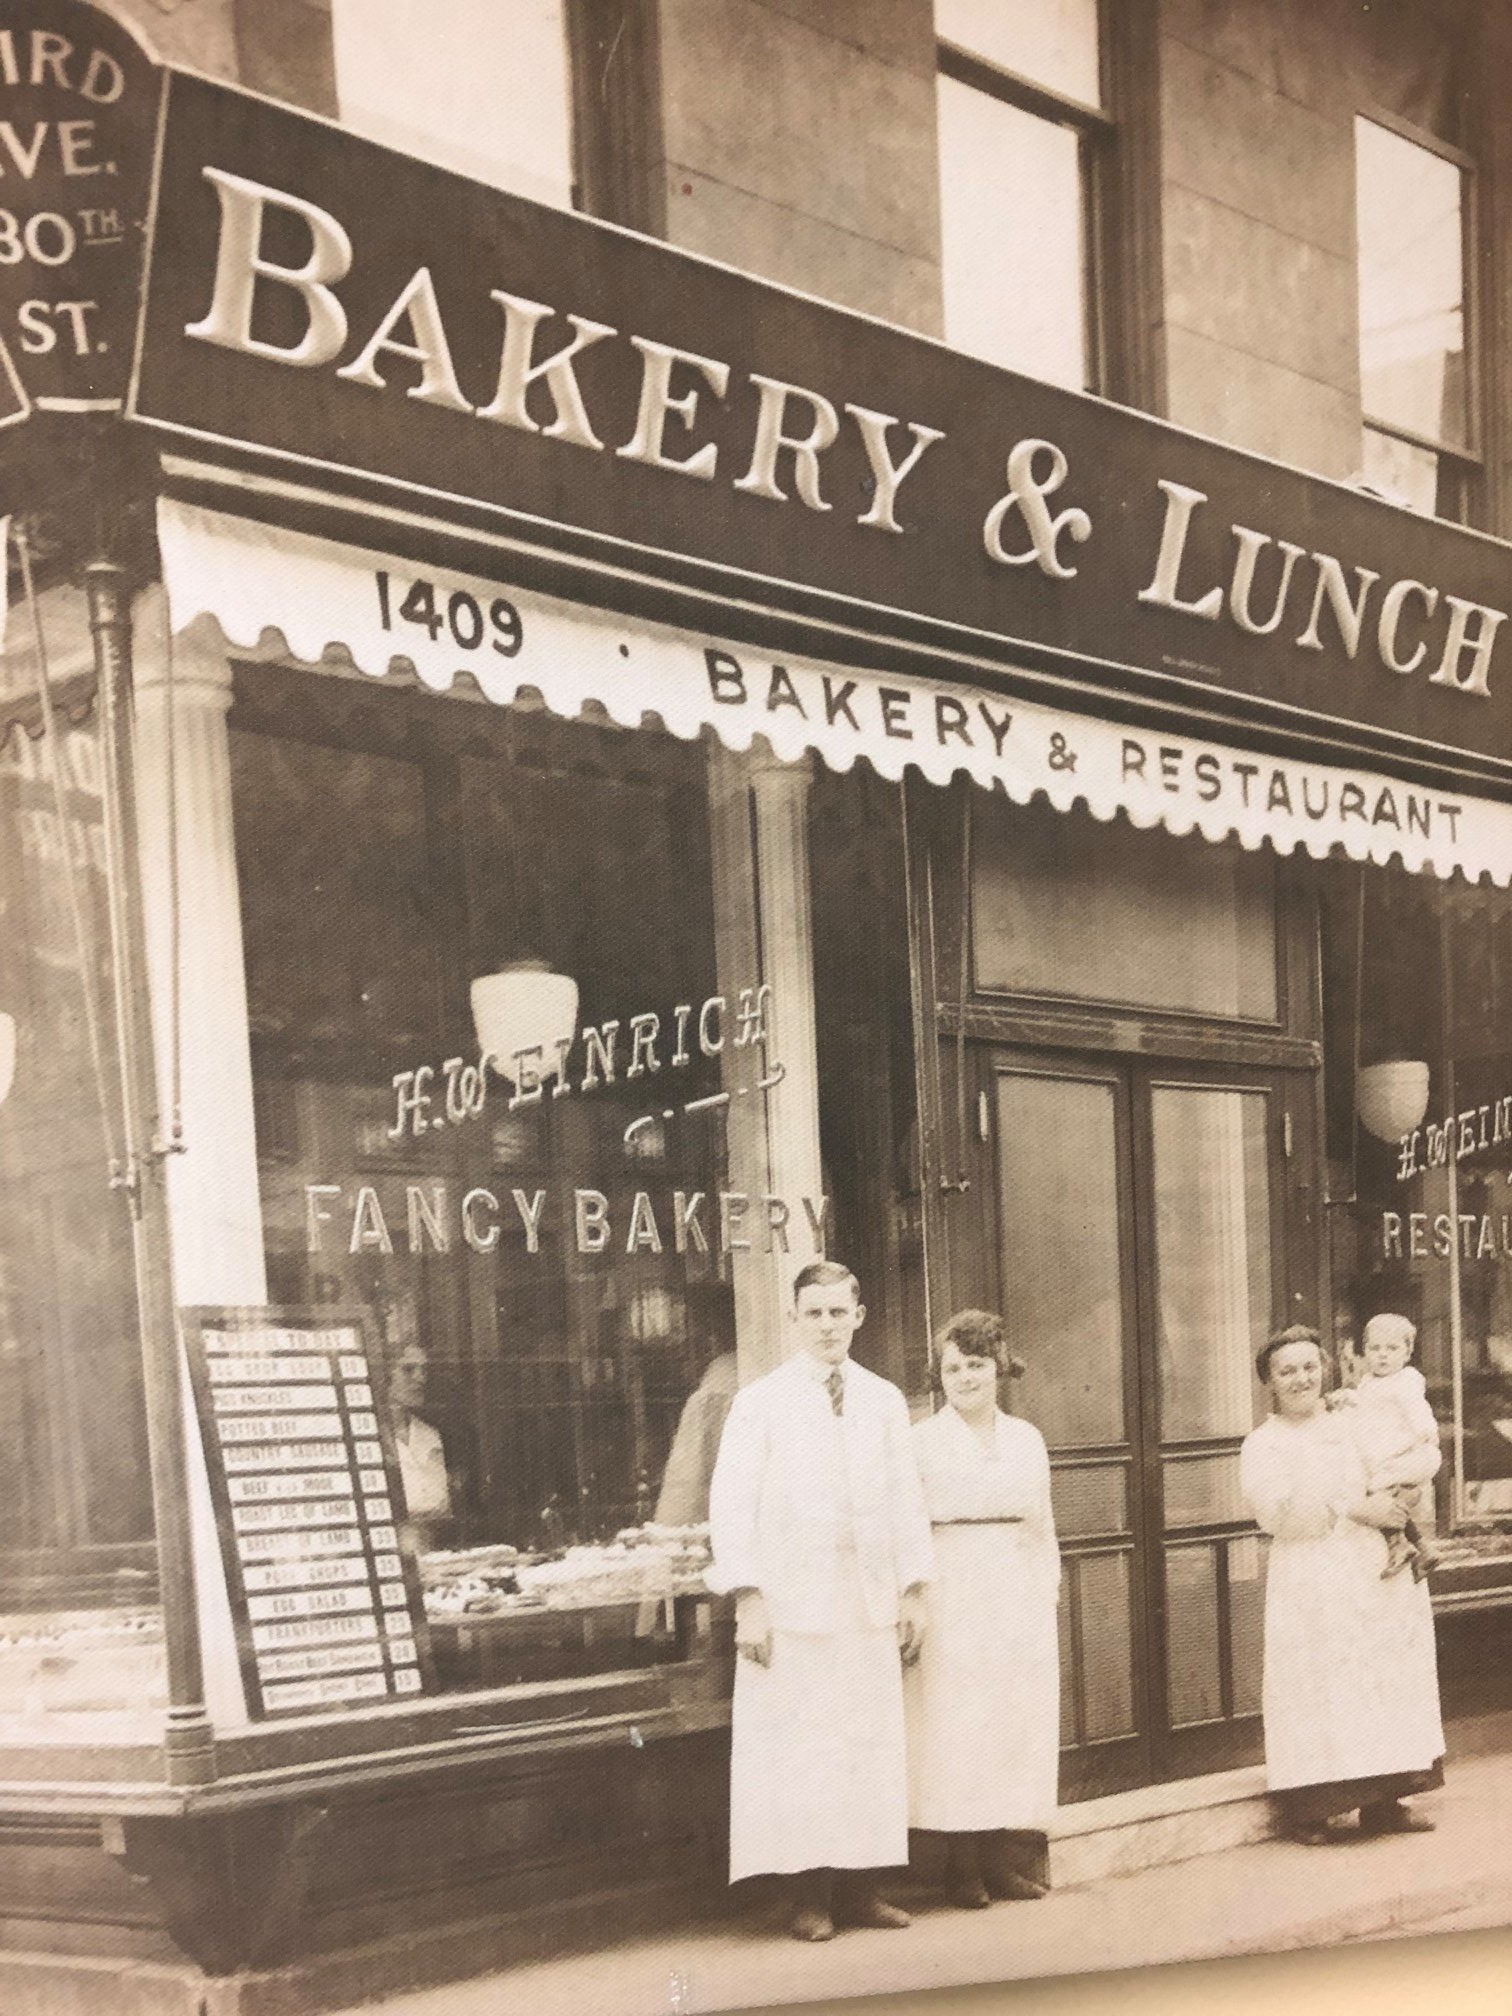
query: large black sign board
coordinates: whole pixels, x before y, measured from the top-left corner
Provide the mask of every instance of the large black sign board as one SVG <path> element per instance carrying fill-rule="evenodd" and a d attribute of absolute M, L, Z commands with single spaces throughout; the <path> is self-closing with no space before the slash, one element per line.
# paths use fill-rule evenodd
<path fill-rule="evenodd" d="M 262 1716 L 418 1696 L 433 1685 L 429 1640 L 418 1572 L 405 1523 L 402 1488 L 375 1365 L 360 1316 L 263 1308 L 200 1307 L 182 1311 L 182 1325 L 250 1714 Z"/>
<path fill-rule="evenodd" d="M 130 373 L 161 72 L 130 32 L 111 16 L 78 0 L 8 0 L 0 21 L 0 334 L 16 361 L 34 404 L 61 410 L 119 407 Z"/>
<path fill-rule="evenodd" d="M 217 84 L 171 77 L 133 412 L 182 441 L 240 444 L 317 484 L 357 476 L 487 508 L 504 521 L 644 573 L 840 619 L 853 628 L 1055 668 L 1089 685 L 1205 702 L 1349 745 L 1398 753 L 1469 752 L 1473 769 L 1512 774 L 1512 567 L 1506 546 L 1094 400 L 1012 375 L 929 342 L 588 220 L 518 200 Z M 566 366 L 521 380 L 577 340 Z"/>

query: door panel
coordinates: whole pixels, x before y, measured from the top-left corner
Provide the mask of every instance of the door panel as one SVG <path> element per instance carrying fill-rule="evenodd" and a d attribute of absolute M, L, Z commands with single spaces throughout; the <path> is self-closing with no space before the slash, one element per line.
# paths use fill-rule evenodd
<path fill-rule="evenodd" d="M 1136 1445 L 1129 1429 L 1139 1408 L 1132 1259 L 1131 1133 L 1128 1084 L 1117 1068 L 1009 1068 L 1002 1059 L 994 1071 L 1001 1305 L 1012 1341 L 1029 1367 L 1011 1403 L 1044 1434 L 1052 1456 L 1052 1488 L 1063 1553 L 1063 1721 L 1072 1791 L 1087 1797 L 1141 1781 L 1151 1770 L 1143 1703 L 1145 1687 L 1142 1492 L 1135 1484 Z"/>
<path fill-rule="evenodd" d="M 1006 1073 L 997 1077 L 1002 1272 L 1013 1293 L 1003 1304 L 1012 1337 L 1022 1342 L 1028 1370 L 1021 1384 L 1022 1411 L 1039 1426 L 1051 1448 L 1119 1443 L 1125 1435 L 1125 1268 L 1120 1246 L 1117 1080 Z"/>
<path fill-rule="evenodd" d="M 1307 1074 L 1163 1070 L 1147 1062 L 983 1050 L 995 1136 L 999 1305 L 1029 1368 L 1012 1401 L 1047 1437 L 1063 1559 L 1063 1797 L 1087 1797 L 1125 1785 L 1231 1765 L 1257 1756 L 1264 1554 L 1238 1493 L 1238 1445 L 1264 1410 L 1252 1363 L 1257 1347 L 1305 1294 L 1287 1269 L 1285 1160 L 1308 1135 L 1312 1090 Z"/>

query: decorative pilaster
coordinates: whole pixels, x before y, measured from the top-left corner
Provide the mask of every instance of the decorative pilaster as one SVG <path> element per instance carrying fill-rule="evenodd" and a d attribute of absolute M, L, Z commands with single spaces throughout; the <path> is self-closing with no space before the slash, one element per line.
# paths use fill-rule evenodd
<path fill-rule="evenodd" d="M 180 1303 L 260 1304 L 266 1300 L 247 1003 L 226 720 L 231 698 L 231 673 L 219 632 L 202 619 L 174 641 L 170 686 L 165 604 L 156 592 L 139 605 L 136 689 L 136 752 L 143 893 L 163 1128 L 171 1125 L 175 1050 L 177 1046 L 183 1150 L 168 1159 L 177 1292 Z M 168 701 L 174 703 L 170 754 Z M 175 813 L 169 818 L 171 767 Z M 175 825 L 177 876 L 171 845 Z"/>
<path fill-rule="evenodd" d="M 166 1157 L 177 1303 L 261 1306 L 267 1298 L 254 1117 L 250 1042 L 226 720 L 232 693 L 231 671 L 219 630 L 205 618 L 170 640 L 165 597 L 153 589 L 138 604 L 135 739 L 142 893 L 159 1095 L 159 1133 L 171 1129 L 176 1080 L 183 1149 Z M 208 1703 L 216 1724 L 243 1723 L 246 1711 L 206 1471 L 186 1375 L 184 1393 L 196 1588 Z"/>
<path fill-rule="evenodd" d="M 775 1368 L 791 1348 L 785 1317 L 794 1274 L 813 1254 L 803 1197 L 819 1212 L 823 1193 L 817 1098 L 817 1053 L 806 813 L 809 779 L 806 764 L 783 764 L 769 754 L 735 754 L 719 746 L 709 752 L 710 818 L 718 981 L 728 1000 L 763 983 L 772 990 L 765 1064 L 783 1066 L 783 1080 L 757 1098 L 734 1097 L 728 1110 L 728 1187 L 752 1198 L 752 1247 L 731 1259 L 741 1382 Z M 760 1199 L 779 1196 L 790 1208 L 791 1253 L 767 1249 Z M 731 1091 L 738 1093 L 752 1069 L 739 1052 L 725 1052 Z"/>

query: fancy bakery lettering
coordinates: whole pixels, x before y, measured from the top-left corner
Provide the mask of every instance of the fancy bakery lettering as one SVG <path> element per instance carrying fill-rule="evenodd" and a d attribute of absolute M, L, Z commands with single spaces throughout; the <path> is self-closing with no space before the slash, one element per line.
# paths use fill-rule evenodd
<path fill-rule="evenodd" d="M 510 1246 L 539 1255 L 544 1229 L 580 1254 L 710 1254 L 824 1252 L 830 1201 L 827 1196 L 790 1199 L 775 1194 L 675 1189 L 662 1195 L 638 1189 L 620 1215 L 603 1190 L 581 1186 L 559 1195 L 542 1188 L 514 1187 L 505 1195 L 481 1184 L 462 1190 L 443 1181 L 423 1180 L 385 1188 L 373 1183 L 305 1183 L 305 1246 L 311 1257 L 333 1251 L 391 1257 L 401 1248 L 410 1255 L 449 1254 L 459 1247 L 484 1256 Z"/>
<path fill-rule="evenodd" d="M 311 200 L 212 165 L 201 171 L 219 200 L 219 232 L 209 304 L 184 330 L 186 337 L 302 372 L 329 371 L 340 382 L 698 482 L 726 482 L 743 495 L 824 515 L 836 509 L 828 459 L 844 442 L 863 453 L 869 477 L 859 527 L 900 537 L 921 527 L 908 511 L 909 485 L 925 456 L 950 454 L 944 430 L 752 370 L 741 380 L 727 360 L 649 338 L 482 281 L 498 335 L 485 382 L 463 383 L 431 270 L 422 265 L 401 281 L 374 325 L 355 328 L 340 290 L 357 268 L 354 241 L 337 215 Z M 1188 550 L 1208 495 L 1192 485 L 1156 476 L 1146 523 L 1119 521 L 1119 540 L 1148 538 L 1150 555 L 1136 603 L 1202 624 L 1226 623 L 1252 638 L 1283 637 L 1296 652 L 1371 659 L 1388 674 L 1485 699 L 1505 612 L 1407 575 L 1393 580 L 1345 555 L 1306 548 L 1273 529 L 1231 524 L 1232 553 L 1218 579 L 1200 573 Z M 1099 535 L 1064 449 L 1051 440 L 1029 436 L 1005 442 L 1003 490 L 978 502 L 980 547 L 998 569 L 1029 570 L 1076 596 L 1081 554 Z M 633 352 L 638 394 L 628 434 L 614 441 L 607 415 L 594 411 L 577 366 L 586 354 L 615 344 Z M 293 237 L 303 256 L 272 255 Z"/>

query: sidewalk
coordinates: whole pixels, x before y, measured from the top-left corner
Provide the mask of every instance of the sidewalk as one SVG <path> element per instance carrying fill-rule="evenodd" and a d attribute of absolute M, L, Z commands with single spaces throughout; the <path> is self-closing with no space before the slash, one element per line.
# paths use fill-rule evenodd
<path fill-rule="evenodd" d="M 788 1939 L 770 1909 L 569 1953 L 456 1985 L 364 2003 L 346 2016 L 492 2016 L 507 2008 L 549 2016 L 698 2016 L 703 2012 L 902 1991 L 1344 1943 L 1446 1924 L 1458 1930 L 1512 1923 L 1512 1756 L 1473 1759 L 1454 1766 L 1445 1789 L 1416 1803 L 1440 1823 L 1433 1835 L 1387 1837 L 1325 1850 L 1269 1840 L 1058 1892 L 1042 1901 L 962 1914 L 920 1896 L 915 1924 L 908 1932 L 847 1932 L 823 1947 L 802 1946 Z"/>

